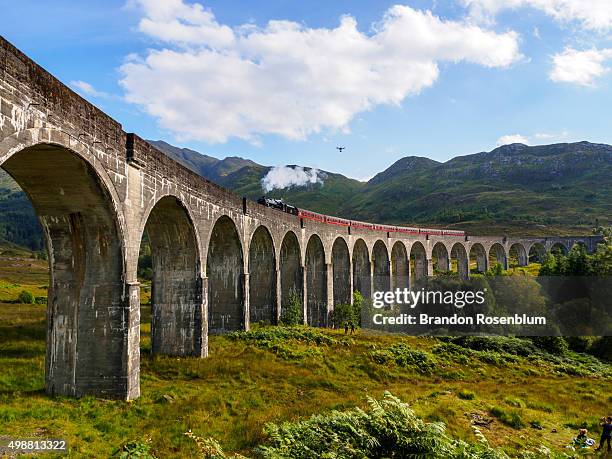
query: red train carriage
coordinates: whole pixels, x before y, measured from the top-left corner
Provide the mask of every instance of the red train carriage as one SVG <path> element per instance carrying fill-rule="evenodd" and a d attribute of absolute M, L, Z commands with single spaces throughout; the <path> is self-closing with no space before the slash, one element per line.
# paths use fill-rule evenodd
<path fill-rule="evenodd" d="M 299 218 L 311 220 L 324 223 L 325 221 L 325 215 L 305 210 L 299 209 L 298 214 Z"/>
<path fill-rule="evenodd" d="M 396 227 L 395 231 L 401 233 L 405 234 L 409 234 L 418 235 L 419 233 L 419 228 L 407 227 Z"/>
<path fill-rule="evenodd" d="M 287 205 L 287 209 L 291 208 L 291 210 L 295 209 L 295 212 L 286 210 L 286 212 L 298 214 L 298 218 L 345 227 L 351 227 L 357 229 L 361 229 L 391 233 L 399 233 L 413 235 L 425 235 L 448 236 L 461 237 L 465 236 L 465 232 L 457 230 L 408 227 L 385 225 L 359 221 L 343 219 L 338 217 L 330 216 L 302 209 L 298 209 Z"/>
<path fill-rule="evenodd" d="M 351 221 L 350 223 L 353 228 L 361 229 L 374 230 L 374 225 L 370 223 L 358 221 Z"/>
<path fill-rule="evenodd" d="M 337 217 L 327 216 L 325 218 L 326 223 L 327 223 L 340 226 L 350 226 L 351 224 L 352 223 L 348 220 L 342 219 Z"/>

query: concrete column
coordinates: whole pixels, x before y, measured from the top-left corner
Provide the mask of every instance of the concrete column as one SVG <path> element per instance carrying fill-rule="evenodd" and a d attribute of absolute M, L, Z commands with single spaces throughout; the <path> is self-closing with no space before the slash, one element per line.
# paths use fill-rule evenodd
<path fill-rule="evenodd" d="M 302 265 L 302 274 L 303 290 L 302 288 L 303 294 L 303 321 L 304 325 L 308 325 L 308 318 L 307 314 L 308 310 L 308 300 L 307 277 L 307 267 Z"/>
<path fill-rule="evenodd" d="M 389 263 L 388 270 L 390 278 L 389 283 L 390 291 L 394 291 L 396 283 L 395 274 L 393 269 L 393 265 L 392 260 L 389 260 Z"/>
<path fill-rule="evenodd" d="M 276 271 L 276 312 L 277 324 L 280 323 L 282 312 L 282 302 L 281 279 L 281 270 L 277 268 Z"/>
<path fill-rule="evenodd" d="M 200 310 L 200 337 L 201 337 L 199 345 L 200 353 L 201 357 L 208 357 L 208 277 L 200 277 L 201 298 L 202 298 Z"/>
<path fill-rule="evenodd" d="M 128 304 L 126 310 L 127 315 L 126 320 L 127 327 L 125 340 L 126 344 L 123 357 L 126 372 L 125 379 L 125 394 L 118 394 L 123 398 L 130 400 L 137 399 L 140 395 L 140 292 L 140 283 L 134 282 L 125 284 L 128 292 Z"/>
<path fill-rule="evenodd" d="M 354 301 L 353 293 L 354 291 L 354 282 L 353 275 L 354 275 L 352 258 L 353 257 L 349 258 L 349 276 L 350 296 L 350 304 L 353 305 Z"/>
<path fill-rule="evenodd" d="M 326 263 L 326 272 L 327 294 L 327 318 L 326 322 L 329 327 L 329 320 L 332 312 L 334 308 L 334 284 L 333 267 L 333 263 Z"/>
<path fill-rule="evenodd" d="M 249 277 L 250 277 L 249 273 L 245 270 L 243 277 L 243 296 L 244 300 L 243 307 L 244 316 L 243 320 L 244 324 L 244 330 L 248 331 L 250 328 L 250 290 Z"/>
<path fill-rule="evenodd" d="M 442 272 L 448 272 L 450 269 L 450 262 L 449 257 L 445 254 L 441 254 L 441 255 L 438 259 L 438 269 Z"/>
<path fill-rule="evenodd" d="M 488 271 L 489 267 L 489 261 L 487 256 L 485 253 L 484 255 L 478 254 L 476 258 L 477 260 L 477 270 L 484 273 L 484 272 Z"/>
<path fill-rule="evenodd" d="M 374 277 L 375 276 L 374 271 L 374 264 L 372 260 L 371 259 L 369 263 L 370 277 L 370 290 L 371 300 L 374 296 L 374 290 L 375 286 Z"/>
<path fill-rule="evenodd" d="M 458 256 L 457 261 L 457 270 L 460 277 L 464 279 L 468 279 L 469 277 L 469 259 L 465 258 L 465 260 Z"/>
<path fill-rule="evenodd" d="M 433 276 L 433 259 L 427 259 L 426 264 L 427 262 L 427 276 Z"/>

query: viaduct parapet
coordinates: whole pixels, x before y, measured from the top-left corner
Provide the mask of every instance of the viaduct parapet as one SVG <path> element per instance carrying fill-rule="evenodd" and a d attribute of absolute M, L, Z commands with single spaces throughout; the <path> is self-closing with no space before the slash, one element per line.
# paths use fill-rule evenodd
<path fill-rule="evenodd" d="M 303 298 L 305 323 L 324 327 L 335 304 L 351 302 L 354 289 L 369 297 L 372 291 L 408 286 L 415 279 L 450 269 L 468 277 L 471 259 L 479 271 L 487 271 L 491 259 L 507 267 L 511 256 L 521 265 L 553 248 L 566 251 L 575 243 L 584 244 L 590 252 L 601 239 L 596 237 L 509 238 L 498 236 L 420 236 L 343 227 L 306 220 L 246 200 L 210 182 L 160 152 L 137 135 L 124 132 L 121 125 L 65 86 L 0 36 L 0 165 L 17 181 L 30 198 L 44 230 L 50 263 L 47 322 L 46 392 L 74 396 L 89 394 L 128 399 L 139 397 L 140 339 L 140 286 L 136 272 L 143 233 L 150 239 L 153 259 L 152 317 L 152 352 L 171 355 L 206 357 L 208 334 L 249 328 L 250 323 L 264 321 L 276 323 L 291 291 Z"/>

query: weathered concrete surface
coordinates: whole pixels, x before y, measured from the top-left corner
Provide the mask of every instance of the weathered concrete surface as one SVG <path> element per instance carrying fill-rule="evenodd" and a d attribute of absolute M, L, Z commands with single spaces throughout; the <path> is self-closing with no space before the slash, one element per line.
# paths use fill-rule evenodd
<path fill-rule="evenodd" d="M 366 298 L 370 298 L 372 293 L 371 280 L 371 266 L 368 248 L 364 240 L 360 238 L 355 242 L 353 249 L 352 261 L 353 265 L 353 290 L 361 293 Z"/>
<path fill-rule="evenodd" d="M 249 253 L 249 283 L 250 293 L 249 297 L 250 315 L 250 323 L 264 322 L 269 324 L 277 322 L 276 277 L 276 265 L 273 241 L 269 231 L 262 225 L 255 232 L 250 242 Z"/>
<path fill-rule="evenodd" d="M 426 236 L 329 225 L 306 220 L 249 202 L 208 181 L 174 161 L 135 135 L 123 132 L 121 125 L 69 89 L 0 37 L 0 165 L 10 173 L 29 195 L 45 230 L 50 263 L 46 374 L 48 393 L 77 396 L 88 394 L 131 399 L 139 396 L 140 312 L 137 266 L 141 240 L 145 230 L 153 244 L 154 271 L 153 314 L 153 351 L 166 354 L 206 356 L 208 334 L 248 328 L 250 321 L 277 319 L 292 290 L 303 299 L 304 317 L 311 325 L 326 326 L 330 309 L 356 289 L 369 298 L 373 289 L 388 289 L 433 274 L 434 248 L 438 243 L 436 262 L 467 276 L 467 259 L 474 259 L 480 271 L 488 269 L 490 257 L 507 265 L 511 248 L 522 264 L 529 257 L 540 260 L 544 252 L 555 248 L 566 251 L 576 242 L 593 251 L 602 238 L 585 236 L 533 238 Z M 347 247 L 333 247 L 340 236 Z M 448 267 L 449 256 L 458 262 Z"/>
<path fill-rule="evenodd" d="M 151 324 L 152 352 L 156 354 L 175 355 L 189 355 L 202 356 L 204 352 L 202 329 L 203 305 L 199 255 L 193 223 L 179 200 L 171 195 L 160 199 L 149 215 L 145 228 L 151 245 L 153 266 Z"/>
<path fill-rule="evenodd" d="M 313 326 L 319 326 L 323 327 L 327 326 L 328 319 L 327 296 L 327 268 L 325 262 L 325 254 L 323 245 L 319 236 L 313 234 L 309 239 L 306 251 L 306 259 L 305 263 L 307 301 L 306 306 L 307 316 L 307 324 Z"/>
<path fill-rule="evenodd" d="M 214 225 L 210 238 L 207 257 L 207 267 L 209 298 L 208 304 L 209 318 L 209 332 L 216 334 L 245 329 L 245 311 L 246 305 L 244 301 L 243 266 L 242 246 L 234 223 L 229 217 L 222 216 Z"/>
<path fill-rule="evenodd" d="M 335 241 L 332 248 L 333 280 L 332 286 L 333 294 L 333 304 L 350 304 L 352 295 L 351 282 L 350 253 L 346 241 L 339 236 Z"/>

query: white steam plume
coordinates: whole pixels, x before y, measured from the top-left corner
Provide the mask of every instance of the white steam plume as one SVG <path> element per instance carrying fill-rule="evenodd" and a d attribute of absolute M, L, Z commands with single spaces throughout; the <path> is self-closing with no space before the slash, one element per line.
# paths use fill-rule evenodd
<path fill-rule="evenodd" d="M 326 178 L 326 174 L 321 172 L 315 168 L 307 170 L 299 166 L 289 167 L 291 166 L 275 166 L 261 179 L 262 187 L 266 192 L 276 189 L 283 189 L 295 186 L 303 186 L 309 184 L 323 183 L 324 179 Z"/>

